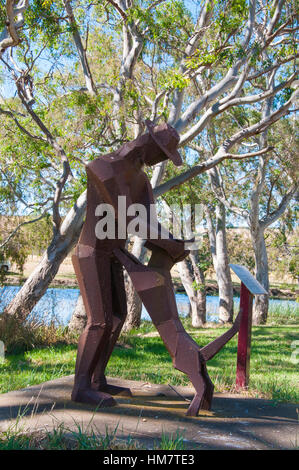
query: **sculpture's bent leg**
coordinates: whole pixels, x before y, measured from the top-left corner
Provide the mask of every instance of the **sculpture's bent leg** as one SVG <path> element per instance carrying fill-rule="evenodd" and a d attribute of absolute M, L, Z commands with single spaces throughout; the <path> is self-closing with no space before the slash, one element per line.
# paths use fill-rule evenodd
<path fill-rule="evenodd" d="M 117 250 L 116 255 L 126 268 L 138 293 L 173 360 L 174 367 L 188 375 L 196 391 L 196 394 L 187 412 L 188 415 L 196 416 L 200 408 L 206 409 L 210 409 L 213 392 L 213 385 L 208 375 L 205 364 L 200 353 L 200 348 L 197 344 L 186 332 L 179 318 L 170 274 L 170 270 L 173 264 L 172 260 L 164 250 L 158 249 L 152 252 L 152 256 L 147 266 L 144 266 L 128 253 L 123 250 Z"/>
<path fill-rule="evenodd" d="M 75 372 L 75 378 L 74 387 L 72 393 L 72 400 L 75 401 L 93 404 L 100 406 L 111 406 L 115 405 L 115 401 L 109 394 L 99 391 L 93 390 L 91 386 L 91 378 L 99 358 L 106 348 L 111 334 L 112 326 L 112 305 L 111 290 L 110 267 L 110 257 L 101 252 L 101 255 L 91 248 L 83 245 L 79 245 L 76 250 L 76 254 L 72 258 L 73 264 L 86 311 L 88 322 L 79 340 Z"/>
<path fill-rule="evenodd" d="M 99 390 L 113 395 L 132 396 L 130 389 L 128 388 L 112 385 L 106 382 L 105 371 L 106 367 L 119 336 L 127 315 L 127 309 L 126 296 L 122 266 L 115 257 L 111 262 L 111 278 L 112 300 L 112 310 L 113 314 L 112 321 L 112 330 L 105 352 L 101 356 L 97 364 L 92 377 L 92 389 Z"/>

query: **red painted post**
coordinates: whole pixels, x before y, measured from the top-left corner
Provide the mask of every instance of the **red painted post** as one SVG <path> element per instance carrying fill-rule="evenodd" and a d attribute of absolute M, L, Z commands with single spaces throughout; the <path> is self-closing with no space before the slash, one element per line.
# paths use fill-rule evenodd
<path fill-rule="evenodd" d="M 250 355 L 251 343 L 252 310 L 253 296 L 251 293 L 243 283 L 241 283 L 240 304 L 240 309 L 242 309 L 242 317 L 239 331 L 238 340 L 237 365 L 236 378 L 236 384 L 237 388 L 243 388 L 248 386 L 249 380 Z"/>

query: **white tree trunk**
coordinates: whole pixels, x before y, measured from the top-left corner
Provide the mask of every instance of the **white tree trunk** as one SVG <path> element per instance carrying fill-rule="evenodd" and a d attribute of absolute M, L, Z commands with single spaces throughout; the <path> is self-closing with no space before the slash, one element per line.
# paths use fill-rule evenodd
<path fill-rule="evenodd" d="M 256 230 L 251 232 L 252 242 L 255 255 L 256 278 L 261 284 L 268 293 L 269 291 L 269 281 L 268 260 L 266 246 L 264 236 L 264 232 L 259 226 Z M 269 295 L 260 295 L 255 297 L 253 312 L 253 324 L 257 325 L 261 324 L 265 324 L 267 320 L 269 303 Z"/>
<path fill-rule="evenodd" d="M 194 328 L 202 327 L 206 322 L 206 297 L 205 280 L 203 272 L 199 268 L 196 254 L 191 252 L 187 259 L 177 264 L 183 285 L 190 301 L 191 313 L 191 323 Z"/>
<path fill-rule="evenodd" d="M 226 233 L 226 219 L 225 208 L 222 203 L 218 203 L 216 210 L 216 242 L 217 264 L 216 272 L 219 291 L 219 321 L 222 323 L 233 322 L 233 289 L 227 250 Z"/>
<path fill-rule="evenodd" d="M 86 325 L 87 319 L 86 313 L 83 301 L 82 295 L 80 294 L 77 301 L 76 306 L 71 319 L 69 323 L 69 331 L 74 333 L 81 334 L 83 331 Z"/>
<path fill-rule="evenodd" d="M 140 298 L 134 287 L 132 282 L 130 278 L 125 271 L 125 284 L 127 300 L 127 311 L 128 309 L 127 317 L 125 323 L 123 327 L 123 331 L 127 332 L 134 328 L 139 328 L 141 321 L 142 303 Z M 132 254 L 142 262 L 144 261 L 146 250 L 144 246 L 144 241 L 136 237 L 133 245 Z"/>
<path fill-rule="evenodd" d="M 218 203 L 216 210 L 216 231 L 214 228 L 211 214 L 209 208 L 206 206 L 205 213 L 206 219 L 213 264 L 217 279 L 219 294 L 219 321 L 223 323 L 232 322 L 233 318 L 233 290 L 227 250 L 226 233 L 226 221 L 225 208 L 222 203 Z"/>

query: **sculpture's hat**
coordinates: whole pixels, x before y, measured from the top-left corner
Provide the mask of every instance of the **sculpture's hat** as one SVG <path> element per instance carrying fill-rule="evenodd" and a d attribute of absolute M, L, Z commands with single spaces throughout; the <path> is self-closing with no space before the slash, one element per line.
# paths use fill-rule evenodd
<path fill-rule="evenodd" d="M 178 133 L 173 127 L 166 123 L 156 126 L 149 120 L 145 120 L 145 123 L 150 134 L 154 141 L 168 158 L 177 166 L 179 166 L 182 164 L 182 160 L 177 148 L 180 138 Z"/>

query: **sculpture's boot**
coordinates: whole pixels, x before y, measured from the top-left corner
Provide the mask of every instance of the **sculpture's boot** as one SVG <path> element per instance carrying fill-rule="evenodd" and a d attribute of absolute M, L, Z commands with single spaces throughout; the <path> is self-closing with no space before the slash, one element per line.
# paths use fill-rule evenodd
<path fill-rule="evenodd" d="M 108 384 L 105 375 L 105 370 L 119 336 L 127 315 L 127 311 L 126 296 L 123 273 L 123 269 L 118 260 L 116 259 L 112 259 L 111 266 L 111 278 L 112 300 L 112 310 L 113 312 L 112 323 L 113 321 L 111 334 L 106 346 L 105 350 L 101 356 L 95 368 L 92 378 L 92 389 L 106 392 L 112 395 L 129 396 L 133 396 L 129 388 Z"/>
<path fill-rule="evenodd" d="M 171 349 L 170 353 L 173 359 L 173 364 L 176 369 L 186 374 L 189 378 L 195 389 L 196 393 L 191 403 L 187 412 L 187 415 L 192 416 L 197 416 L 199 409 L 209 410 L 211 407 L 214 387 L 208 375 L 205 363 L 200 352 L 200 348 L 194 340 L 181 328 L 179 329 L 175 323 L 170 321 L 161 324 L 157 327 L 162 339 L 170 336 L 174 339 L 171 344 Z"/>
<path fill-rule="evenodd" d="M 72 258 L 73 263 L 79 286 L 85 307 L 88 320 L 86 327 L 79 339 L 75 373 L 75 379 L 72 394 L 72 400 L 80 402 L 92 404 L 100 407 L 105 406 L 111 406 L 115 405 L 115 401 L 109 394 L 91 389 L 91 379 L 92 375 L 102 351 L 104 351 L 109 340 L 112 328 L 111 317 L 111 305 L 110 278 L 109 274 L 110 270 L 110 261 L 109 257 L 101 258 L 102 264 L 102 276 L 99 275 L 99 258 L 96 252 L 90 247 L 79 245 L 77 248 L 77 252 Z"/>
<path fill-rule="evenodd" d="M 105 370 L 108 362 L 115 346 L 117 340 L 119 336 L 123 325 L 123 321 L 113 318 L 113 326 L 112 331 L 109 342 L 106 346 L 105 354 L 102 354 L 96 366 L 92 377 L 91 384 L 92 389 L 108 393 L 112 395 L 115 395 L 131 397 L 132 394 L 129 388 L 125 387 L 118 386 L 108 383 L 105 374 Z"/>

